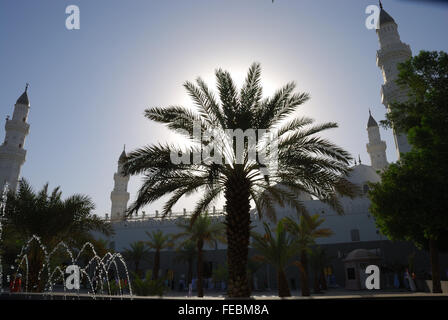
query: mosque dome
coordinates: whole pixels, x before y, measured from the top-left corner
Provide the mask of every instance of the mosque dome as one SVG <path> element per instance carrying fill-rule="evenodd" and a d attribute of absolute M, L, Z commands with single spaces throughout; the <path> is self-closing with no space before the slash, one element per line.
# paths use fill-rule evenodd
<path fill-rule="evenodd" d="M 381 258 L 379 257 L 373 253 L 365 249 L 356 249 L 352 251 L 351 251 L 344 260 L 345 260 L 345 262 L 352 261 L 356 261 L 369 260 L 367 261 L 374 260 L 378 260 Z"/>

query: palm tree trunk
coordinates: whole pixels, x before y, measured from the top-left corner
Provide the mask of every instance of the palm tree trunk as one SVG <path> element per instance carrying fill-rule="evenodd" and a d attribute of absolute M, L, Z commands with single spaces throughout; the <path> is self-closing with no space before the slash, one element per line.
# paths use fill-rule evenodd
<path fill-rule="evenodd" d="M 249 271 L 248 274 L 248 283 L 249 291 L 249 295 L 251 295 L 253 288 L 253 277 L 252 272 Z"/>
<path fill-rule="evenodd" d="M 440 272 L 439 259 L 439 255 L 437 245 L 437 243 L 435 239 L 430 239 L 429 242 L 430 255 L 431 263 L 432 275 L 433 293 L 442 293 Z"/>
<path fill-rule="evenodd" d="M 301 288 L 302 296 L 310 296 L 309 282 L 308 277 L 308 272 L 307 268 L 308 262 L 307 255 L 305 250 L 302 250 L 301 255 L 301 262 L 303 269 L 302 271 L 301 269 Z"/>
<path fill-rule="evenodd" d="M 314 276 L 313 274 L 314 284 L 314 293 L 320 293 L 320 273 L 319 269 L 315 269 L 317 270 L 314 270 Z"/>
<path fill-rule="evenodd" d="M 197 268 L 198 278 L 197 285 L 198 293 L 198 297 L 203 297 L 203 285 L 202 281 L 203 275 L 203 260 L 202 258 L 203 254 L 203 249 L 202 251 L 203 246 L 203 242 L 202 240 L 198 240 L 197 245 L 198 253 L 197 264 L 198 262 Z"/>
<path fill-rule="evenodd" d="M 189 288 L 190 283 L 191 285 L 192 280 L 192 276 L 193 270 L 192 272 L 193 266 L 193 261 L 194 260 L 190 259 L 188 261 L 188 265 L 187 282 L 187 288 Z"/>
<path fill-rule="evenodd" d="M 43 270 L 44 259 L 40 248 L 38 244 L 32 242 L 29 257 L 29 263 L 28 278 L 29 276 L 28 290 L 31 290 L 31 292 L 41 292 L 45 289 L 44 287 L 47 279 L 47 275 L 46 270 L 41 272 L 41 268 Z M 22 282 L 23 290 L 25 289 L 26 281 L 26 275 L 24 271 L 23 273 Z M 23 263 L 22 266 L 26 266 Z M 40 278 L 39 280 L 39 276 L 40 271 Z"/>
<path fill-rule="evenodd" d="M 228 246 L 227 251 L 228 271 L 229 275 L 228 284 L 228 297 L 249 297 L 250 293 L 247 276 L 247 268 L 248 250 L 250 235 L 250 198 L 249 189 L 250 185 L 246 178 L 242 175 L 235 174 L 233 177 L 229 177 L 225 185 L 226 213 L 226 229 Z"/>
<path fill-rule="evenodd" d="M 135 272 L 140 278 L 139 266 L 139 262 L 137 259 L 135 262 Z"/>
<path fill-rule="evenodd" d="M 286 277 L 285 273 L 283 269 L 278 269 L 277 275 L 278 277 L 278 293 L 279 297 L 290 297 L 291 295 L 290 291 Z"/>
<path fill-rule="evenodd" d="M 323 290 L 327 290 L 328 289 L 327 284 L 327 283 L 324 271 L 325 270 L 321 269 L 320 274 L 321 283 L 322 287 Z"/>
<path fill-rule="evenodd" d="M 153 269 L 153 274 L 152 276 L 153 280 L 157 280 L 158 278 L 160 266 L 160 250 L 156 250 L 155 255 Z"/>

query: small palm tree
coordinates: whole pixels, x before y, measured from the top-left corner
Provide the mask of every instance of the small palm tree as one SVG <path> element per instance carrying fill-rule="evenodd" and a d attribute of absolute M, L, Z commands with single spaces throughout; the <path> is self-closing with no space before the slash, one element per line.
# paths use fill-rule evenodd
<path fill-rule="evenodd" d="M 199 215 L 192 223 L 187 220 L 176 225 L 183 231 L 173 236 L 174 239 L 180 238 L 184 238 L 186 239 L 184 243 L 188 243 L 190 241 L 196 244 L 197 254 L 198 296 L 199 297 L 203 297 L 203 276 L 202 272 L 203 266 L 203 244 L 214 245 L 216 240 L 223 242 L 225 242 L 225 228 L 224 224 L 217 222 L 213 222 L 206 212 L 205 214 Z"/>
<path fill-rule="evenodd" d="M 251 222 L 250 209 L 252 199 L 260 216 L 265 210 L 268 217 L 275 219 L 274 203 L 288 204 L 301 212 L 306 212 L 306 208 L 297 196 L 301 193 L 308 193 L 333 207 L 340 213 L 344 212 L 337 195 L 355 196 L 356 187 L 343 177 L 349 172 L 350 156 L 346 151 L 326 140 L 315 136 L 325 130 L 336 128 L 337 124 L 332 122 L 312 126 L 314 121 L 309 118 L 295 116 L 298 107 L 309 99 L 308 93 L 294 93 L 295 83 L 288 83 L 271 97 L 263 99 L 260 64 L 255 63 L 250 67 L 244 86 L 238 91 L 229 73 L 220 69 L 216 71 L 219 101 L 203 80 L 198 79 L 196 84 L 187 81 L 184 86 L 195 103 L 195 109 L 176 106 L 165 108 L 156 107 L 145 110 L 145 117 L 166 125 L 172 130 L 188 138 L 191 145 L 178 146 L 166 145 L 150 145 L 131 152 L 123 164 L 124 174 L 135 175 L 144 174 L 144 180 L 135 201 L 128 210 L 128 215 L 167 195 L 171 196 L 163 208 L 163 215 L 167 215 L 180 198 L 195 192 L 202 192 L 203 196 L 194 209 L 192 216 L 193 220 L 208 208 L 213 201 L 223 195 L 226 203 L 225 219 L 227 238 L 227 257 L 229 272 L 228 295 L 232 297 L 248 297 L 250 293 L 247 277 L 247 264 Z M 236 132 L 252 135 L 254 139 L 246 137 L 241 140 L 234 137 Z M 173 161 L 173 156 L 182 155 L 182 161 Z M 271 132 L 271 137 L 262 132 Z M 280 189 L 279 182 L 285 187 Z M 194 133 L 200 132 L 201 137 Z"/>
<path fill-rule="evenodd" d="M 149 252 L 149 250 L 145 247 L 145 243 L 142 241 L 134 241 L 136 242 L 132 242 L 129 246 L 131 247 L 124 249 L 124 253 L 127 258 L 134 263 L 134 267 L 135 273 L 137 276 L 141 276 L 141 272 L 140 271 L 139 266 L 142 260 L 146 258 Z"/>
<path fill-rule="evenodd" d="M 287 230 L 294 236 L 299 246 L 300 254 L 300 260 L 295 263 L 299 268 L 301 277 L 301 290 L 303 296 L 310 296 L 308 272 L 308 254 L 311 250 L 311 246 L 314 245 L 317 238 L 328 237 L 334 233 L 328 228 L 318 228 L 324 222 L 324 218 L 322 218 L 317 214 L 311 216 L 305 215 L 301 215 L 298 222 L 289 217 L 285 217 L 284 220 Z"/>
<path fill-rule="evenodd" d="M 175 259 L 176 261 L 185 262 L 186 262 L 188 266 L 187 277 L 187 286 L 191 283 L 192 279 L 193 269 L 193 262 L 197 255 L 196 243 L 190 240 L 191 241 L 187 241 L 180 246 L 177 250 L 177 255 Z"/>
<path fill-rule="evenodd" d="M 253 258 L 256 260 L 269 263 L 275 267 L 277 271 L 278 281 L 278 291 L 279 297 L 289 297 L 291 295 L 285 273 L 285 268 L 289 262 L 297 252 L 298 246 L 294 240 L 287 232 L 284 225 L 284 223 L 281 219 L 278 223 L 274 231 L 274 236 L 268 224 L 264 223 L 265 234 L 263 235 L 253 232 L 252 235 L 253 240 L 252 244 L 253 248 L 260 253 Z"/>
<path fill-rule="evenodd" d="M 157 280 L 159 275 L 160 263 L 160 251 L 164 249 L 171 248 L 173 245 L 171 235 L 164 234 L 160 229 L 156 231 L 152 231 L 151 233 L 147 232 L 146 233 L 149 238 L 145 243 L 151 249 L 155 250 L 154 262 L 153 266 L 153 270 L 152 274 L 153 280 Z"/>

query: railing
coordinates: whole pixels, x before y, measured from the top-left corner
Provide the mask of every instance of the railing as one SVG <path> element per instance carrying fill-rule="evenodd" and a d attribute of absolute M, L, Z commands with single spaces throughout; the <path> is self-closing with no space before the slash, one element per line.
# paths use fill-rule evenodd
<path fill-rule="evenodd" d="M 172 222 L 177 219 L 185 218 L 187 219 L 192 216 L 193 212 L 185 210 L 178 212 L 172 212 L 164 217 L 157 209 L 154 214 L 147 214 L 143 211 L 137 213 L 125 218 L 112 219 L 107 212 L 105 217 L 100 217 L 101 220 L 108 222 L 114 223 L 127 222 L 131 223 L 146 222 L 162 223 L 167 222 Z M 347 203 L 343 203 L 345 216 L 352 215 L 364 215 L 366 214 L 370 216 L 368 209 L 369 203 L 355 201 Z M 339 216 L 339 214 L 329 207 L 321 203 L 321 205 L 317 206 L 308 207 L 309 214 L 319 214 L 324 217 L 335 216 Z M 214 219 L 223 219 L 226 211 L 225 207 L 222 209 L 216 209 L 214 206 L 213 209 L 208 211 L 208 216 Z M 252 221 L 259 220 L 258 212 L 253 208 L 250 213 Z M 294 214 L 295 212 L 292 208 L 290 214 Z M 318 201 L 313 200 L 314 203 Z"/>
<path fill-rule="evenodd" d="M 193 213 L 192 211 L 188 211 L 185 209 L 180 212 L 172 212 L 164 216 L 156 210 L 154 214 L 146 214 L 144 210 L 140 213 L 136 213 L 128 217 L 115 219 L 112 219 L 107 213 L 105 217 L 99 217 L 103 220 L 109 222 L 131 222 L 154 221 L 166 221 L 175 220 L 181 218 L 186 218 L 190 217 Z M 221 209 L 212 208 L 214 209 L 208 212 L 208 216 L 216 218 L 225 216 L 225 208 Z"/>

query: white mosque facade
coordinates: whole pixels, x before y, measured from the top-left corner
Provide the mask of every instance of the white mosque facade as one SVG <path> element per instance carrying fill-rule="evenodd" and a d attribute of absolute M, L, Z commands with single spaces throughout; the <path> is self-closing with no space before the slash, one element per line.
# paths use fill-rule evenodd
<path fill-rule="evenodd" d="M 317 244 L 327 248 L 328 254 L 340 260 L 334 268 L 340 284 L 346 274 L 341 264 L 344 258 L 355 249 L 366 249 L 383 258 L 389 255 L 391 259 L 407 260 L 406 252 L 409 252 L 409 244 L 403 244 L 389 250 L 390 242 L 377 230 L 374 218 L 369 211 L 370 202 L 367 197 L 368 183 L 381 181 L 379 173 L 388 165 L 386 154 L 386 144 L 381 138 L 378 124 L 370 113 L 366 127 L 367 135 L 366 146 L 370 159 L 370 165 L 362 164 L 360 159 L 353 167 L 347 179 L 361 187 L 362 196 L 353 199 L 345 198 L 341 199 L 345 215 L 339 215 L 327 205 L 308 196 L 302 196 L 302 200 L 310 213 L 320 215 L 326 219 L 323 226 L 331 229 L 333 233 L 331 237 L 318 239 Z M 130 196 L 127 188 L 129 177 L 121 174 L 121 161 L 127 157 L 124 149 L 117 162 L 117 171 L 114 175 L 114 188 L 110 195 L 111 203 L 111 212 L 106 215 L 106 220 L 113 224 L 115 234 L 107 239 L 114 250 L 121 251 L 129 247 L 132 242 L 147 240 L 146 232 L 159 230 L 169 234 L 178 232 L 175 221 L 188 216 L 187 209 L 163 219 L 157 214 L 146 214 L 144 210 L 126 219 L 124 216 Z M 394 81 L 397 77 L 397 64 L 411 57 L 411 51 L 408 45 L 401 42 L 395 20 L 381 7 L 377 33 L 380 45 L 377 55 L 377 65 L 381 69 L 384 80 L 381 90 L 381 101 L 389 111 L 393 101 L 403 101 L 406 97 L 406 92 L 395 85 Z M 5 127 L 6 131 L 5 139 L 0 148 L 0 184 L 8 183 L 10 189 L 16 189 L 21 167 L 25 161 L 26 153 L 24 145 L 29 129 L 27 118 L 30 105 L 26 89 L 16 102 L 12 119 L 7 119 Z M 205 274 L 216 265 L 225 263 L 225 245 L 217 243 L 212 247 L 206 247 L 205 261 L 210 266 L 204 269 Z M 185 274 L 185 267 L 174 260 L 176 253 L 172 250 L 165 250 L 161 263 L 161 273 L 173 268 L 179 274 Z M 395 145 L 398 156 L 410 150 L 406 137 L 394 132 Z M 264 286 L 269 288 L 275 281 L 275 273 L 266 266 L 258 276 L 265 279 Z M 262 232 L 262 222 L 255 210 L 251 211 L 251 219 L 255 231 Z M 277 219 L 287 216 L 296 216 L 294 209 L 277 207 Z M 293 289 L 294 288 L 298 274 L 297 268 L 287 273 Z M 214 207 L 210 213 L 215 220 L 223 220 L 222 210 Z"/>

